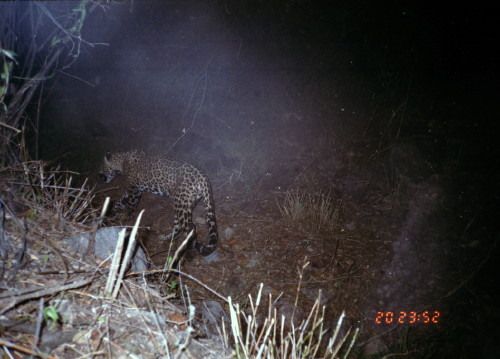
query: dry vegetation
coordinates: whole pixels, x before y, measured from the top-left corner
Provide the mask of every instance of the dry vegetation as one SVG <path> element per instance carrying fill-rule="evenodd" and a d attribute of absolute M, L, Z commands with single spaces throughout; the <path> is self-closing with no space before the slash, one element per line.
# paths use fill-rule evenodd
<path fill-rule="evenodd" d="M 338 228 L 341 213 L 343 204 L 341 199 L 334 199 L 331 193 L 332 192 L 306 193 L 293 188 L 286 191 L 282 200 L 278 202 L 278 207 L 283 217 L 295 224 L 307 224 L 310 230 L 317 232 L 328 232 L 333 231 Z"/>
<path fill-rule="evenodd" d="M 292 318 L 279 317 L 270 296 L 266 306 L 261 287 L 254 300 L 250 294 L 246 311 L 229 298 L 217 294 L 230 321 L 215 320 L 216 331 L 211 333 L 204 325 L 205 318 L 200 316 L 196 303 L 191 303 L 187 282 L 206 287 L 201 281 L 175 269 L 189 236 L 161 269 L 137 273 L 126 273 L 130 251 L 138 229 L 142 213 L 138 217 L 127 244 L 127 249 L 122 249 L 125 230 L 121 233 L 116 252 L 106 259 L 95 258 L 84 253 L 74 253 L 66 247 L 65 239 L 78 232 L 95 230 L 101 218 L 92 206 L 93 191 L 83 186 L 71 187 L 73 173 L 48 170 L 41 162 L 31 161 L 3 171 L 1 187 L 5 206 L 2 212 L 2 251 L 0 279 L 0 345 L 4 354 L 10 356 L 25 354 L 52 358 L 57 357 L 72 358 L 94 355 L 109 357 L 152 357 L 183 358 L 196 357 L 221 358 L 335 358 L 341 353 L 347 358 L 357 335 L 357 331 L 340 333 L 342 316 L 334 332 L 328 332 L 324 326 L 325 309 L 321 307 L 319 295 L 308 315 L 297 325 Z M 185 276 L 180 286 L 166 293 L 159 289 L 163 283 Z"/>
<path fill-rule="evenodd" d="M 249 295 L 250 310 L 247 314 L 240 310 L 239 304 L 233 305 L 230 297 L 228 299 L 231 322 L 231 329 L 235 346 L 236 358 L 337 358 L 341 352 L 345 359 L 349 356 L 358 334 L 357 328 L 352 336 L 350 328 L 343 336 L 339 334 L 345 314 L 343 312 L 338 321 L 335 330 L 326 337 L 325 322 L 325 308 L 321 306 L 321 291 L 305 319 L 295 328 L 294 321 L 294 312 L 291 318 L 278 317 L 273 305 L 272 297 L 269 295 L 268 306 L 262 306 L 262 290 L 262 283 L 255 300 Z M 260 310 L 264 310 L 268 314 L 261 315 Z M 228 343 L 226 334 L 224 342 Z M 303 269 L 309 264 L 305 263 Z"/>

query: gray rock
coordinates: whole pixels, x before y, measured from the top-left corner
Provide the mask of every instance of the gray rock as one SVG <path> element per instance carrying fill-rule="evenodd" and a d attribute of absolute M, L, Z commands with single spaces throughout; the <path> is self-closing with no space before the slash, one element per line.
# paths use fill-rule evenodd
<path fill-rule="evenodd" d="M 224 230 L 224 238 L 227 240 L 229 240 L 234 236 L 235 232 L 232 228 L 228 227 Z"/>
<path fill-rule="evenodd" d="M 215 301 L 204 301 L 196 305 L 197 309 L 200 313 L 203 319 L 203 323 L 199 323 L 198 327 L 208 338 L 215 337 L 219 337 L 222 325 L 222 321 L 226 322 L 226 327 L 228 327 L 227 323 L 230 323 L 230 319 L 219 302 Z"/>
<path fill-rule="evenodd" d="M 220 259 L 220 255 L 218 251 L 216 250 L 207 256 L 203 257 L 204 261 L 208 263 L 216 262 Z"/>
<path fill-rule="evenodd" d="M 219 302 L 215 301 L 203 301 L 200 306 L 200 310 L 201 314 L 205 320 L 209 323 L 213 325 L 217 325 L 222 319 L 229 324 L 230 321 L 228 316 L 224 310 Z"/>
<path fill-rule="evenodd" d="M 95 240 L 95 256 L 103 259 L 107 258 L 114 253 L 120 232 L 124 227 L 114 226 L 116 227 L 107 227 L 97 230 Z M 84 232 L 69 238 L 65 240 L 70 249 L 78 253 L 83 254 L 86 252 L 89 240 L 90 232 Z M 136 249 L 135 247 L 131 263 L 131 271 L 144 271 L 148 269 L 149 262 L 146 255 L 142 247 L 136 245 Z"/>

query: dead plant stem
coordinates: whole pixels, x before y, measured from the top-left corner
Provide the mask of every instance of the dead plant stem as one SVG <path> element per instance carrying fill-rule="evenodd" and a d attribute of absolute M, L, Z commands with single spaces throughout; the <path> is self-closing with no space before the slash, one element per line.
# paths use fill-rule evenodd
<path fill-rule="evenodd" d="M 19 295 L 14 291 L 9 291 L 8 293 L 4 293 L 2 296 L 3 298 L 7 294 L 7 299 L 0 299 L 0 307 L 4 307 L 0 311 L 0 315 L 7 312 L 18 304 L 25 301 L 25 300 L 32 299 L 54 294 L 71 289 L 78 288 L 90 284 L 94 279 L 94 275 L 90 278 L 76 280 L 70 283 L 63 285 L 58 285 L 50 287 L 45 287 L 41 290 L 40 287 L 32 287 L 25 290 L 29 294 Z"/>

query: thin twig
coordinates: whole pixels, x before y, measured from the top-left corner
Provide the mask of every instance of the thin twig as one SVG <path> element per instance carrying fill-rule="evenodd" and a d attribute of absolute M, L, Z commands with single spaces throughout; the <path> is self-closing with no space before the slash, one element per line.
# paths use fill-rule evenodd
<path fill-rule="evenodd" d="M 112 295 L 114 285 L 116 281 L 116 277 L 119 267 L 120 260 L 124 242 L 126 234 L 126 228 L 123 228 L 120 232 L 114 253 L 109 271 L 106 285 L 105 290 L 106 295 Z"/>
<path fill-rule="evenodd" d="M 35 1 L 35 3 L 42 11 L 54 24 L 57 27 L 67 36 L 71 38 L 73 38 L 79 42 L 82 42 L 92 47 L 95 47 L 95 45 L 104 45 L 109 46 L 109 44 L 107 43 L 91 43 L 85 40 L 78 33 L 78 36 L 75 35 L 63 28 L 52 15 L 48 9 L 39 1 Z"/>
<path fill-rule="evenodd" d="M 18 134 L 21 133 L 21 130 L 18 129 L 7 124 L 3 122 L 0 122 L 0 126 L 3 126 L 10 129 L 14 131 Z"/>
<path fill-rule="evenodd" d="M 191 129 L 194 125 L 198 114 L 200 110 L 203 105 L 208 84 L 207 73 L 203 73 L 198 79 L 192 94 L 190 101 L 186 110 L 184 114 L 181 119 L 181 124 L 185 123 L 184 122 L 184 118 L 188 111 L 191 106 L 192 101 L 197 89 L 200 82 L 202 78 L 205 78 L 205 87 L 203 91 L 202 98 L 190 124 L 186 129 L 185 126 L 182 130 L 182 134 L 177 138 L 167 151 L 168 154 L 176 145 Z"/>
<path fill-rule="evenodd" d="M 135 224 L 130 235 L 126 251 L 123 259 L 118 277 L 112 294 L 112 298 L 116 299 L 123 280 L 124 275 L 130 259 L 132 255 L 132 252 L 135 247 L 136 241 L 136 237 L 140 221 L 145 210 L 143 209 L 138 216 Z"/>
<path fill-rule="evenodd" d="M 49 355 L 44 355 L 46 354 L 36 352 L 30 349 L 17 344 L 12 343 L 8 341 L 4 340 L 0 338 L 0 346 L 4 346 L 23 353 L 32 355 L 48 359 L 59 359 L 59 358 Z"/>
<path fill-rule="evenodd" d="M 96 233 L 98 229 L 102 224 L 105 215 L 109 205 L 110 199 L 110 197 L 106 197 L 102 210 L 100 217 L 94 221 L 93 225 L 92 223 L 92 228 L 89 234 L 89 238 L 88 245 L 86 251 L 86 256 L 90 256 L 95 259 L 95 241 Z"/>
<path fill-rule="evenodd" d="M 19 182 L 11 181 L 7 181 L 7 183 L 25 186 L 31 186 L 44 188 L 59 189 L 64 189 L 77 191 L 88 192 L 90 191 L 88 189 L 80 188 L 75 188 L 63 186 L 50 185 L 44 184 L 34 184 Z"/>
<path fill-rule="evenodd" d="M 180 270 L 172 269 L 173 268 L 166 270 L 163 269 L 159 270 L 154 270 L 145 272 L 143 273 L 148 274 L 161 273 L 167 271 L 176 273 L 186 277 L 187 278 L 197 283 L 215 295 L 221 299 L 226 302 L 228 302 L 228 299 L 224 296 L 220 294 L 193 276 Z"/>
<path fill-rule="evenodd" d="M 38 289 L 41 287 L 33 287 L 28 289 L 34 291 L 34 292 L 23 295 L 11 297 L 1 300 L 0 298 L 0 307 L 4 307 L 0 311 L 0 315 L 8 311 L 20 303 L 25 301 L 29 299 L 32 299 L 54 294 L 71 289 L 78 288 L 86 285 L 90 283 L 94 280 L 93 276 L 89 278 L 74 281 L 65 285 L 58 285 L 46 288 Z"/>
<path fill-rule="evenodd" d="M 44 303 L 44 298 L 40 298 L 39 301 L 38 313 L 35 333 L 33 340 L 33 350 L 36 350 L 37 347 L 41 337 L 42 328 L 44 316 L 44 307 L 45 301 Z"/>

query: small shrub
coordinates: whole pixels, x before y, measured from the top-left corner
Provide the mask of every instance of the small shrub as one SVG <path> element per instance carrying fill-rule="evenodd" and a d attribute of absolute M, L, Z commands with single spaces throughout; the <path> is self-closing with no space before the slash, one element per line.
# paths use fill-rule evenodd
<path fill-rule="evenodd" d="M 338 226 L 343 205 L 342 200 L 333 198 L 331 192 L 321 192 L 314 194 L 305 192 L 301 192 L 297 189 L 288 189 L 281 201 L 278 201 L 278 205 L 281 215 L 286 219 L 295 224 L 305 225 L 307 228 L 316 232 L 335 230 Z"/>

